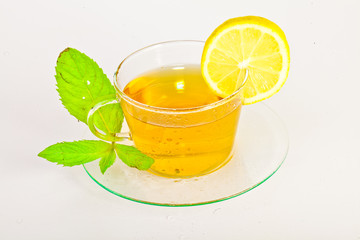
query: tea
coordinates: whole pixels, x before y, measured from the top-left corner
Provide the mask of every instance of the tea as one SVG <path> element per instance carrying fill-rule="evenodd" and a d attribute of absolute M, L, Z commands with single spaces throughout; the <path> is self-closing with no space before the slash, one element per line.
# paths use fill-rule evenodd
<path fill-rule="evenodd" d="M 156 107 L 161 111 L 167 111 L 163 114 L 145 108 L 134 107 L 129 102 L 122 100 L 121 104 L 136 147 L 146 154 L 154 158 L 155 162 L 151 168 L 151 172 L 164 176 L 173 177 L 193 177 L 211 172 L 222 166 L 231 158 L 234 140 L 242 101 L 238 97 L 218 104 L 221 99 L 210 89 L 202 77 L 199 65 L 176 65 L 152 70 L 134 79 L 127 84 L 123 91 L 127 95 L 132 99 L 146 105 Z M 212 103 L 211 107 L 201 107 Z"/>

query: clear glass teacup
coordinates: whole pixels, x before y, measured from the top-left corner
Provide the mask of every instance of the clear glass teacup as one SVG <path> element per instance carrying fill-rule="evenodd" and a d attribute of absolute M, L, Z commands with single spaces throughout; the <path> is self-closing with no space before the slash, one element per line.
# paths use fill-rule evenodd
<path fill-rule="evenodd" d="M 204 42 L 200 41 L 171 41 L 152 45 L 136 51 L 123 60 L 115 73 L 114 80 L 117 96 L 117 100 L 105 100 L 95 106 L 89 114 L 89 128 L 97 137 L 107 140 L 108 138 L 95 127 L 92 120 L 93 113 L 106 104 L 116 104 L 120 102 L 130 133 L 117 133 L 117 140 L 121 140 L 126 136 L 133 141 L 135 147 L 155 160 L 149 171 L 160 176 L 179 178 L 186 178 L 198 176 L 210 173 L 225 165 L 232 157 L 235 137 L 242 105 L 242 94 L 241 87 L 231 95 L 209 104 L 187 108 L 168 108 L 153 106 L 135 100 L 124 92 L 124 88 L 133 80 L 143 74 L 152 70 L 172 66 L 200 65 Z"/>

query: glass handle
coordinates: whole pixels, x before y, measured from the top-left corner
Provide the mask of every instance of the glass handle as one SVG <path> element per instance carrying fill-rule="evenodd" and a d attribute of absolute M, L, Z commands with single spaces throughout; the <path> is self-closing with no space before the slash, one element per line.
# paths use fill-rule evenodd
<path fill-rule="evenodd" d="M 107 100 L 103 100 L 94 105 L 94 106 L 89 112 L 87 118 L 87 123 L 90 130 L 95 136 L 103 140 L 108 141 L 116 142 L 126 140 L 131 140 L 131 136 L 129 132 L 113 133 L 103 134 L 105 133 L 100 132 L 94 123 L 94 114 L 101 108 L 107 105 L 112 104 L 119 104 L 118 100 L 113 99 L 109 99 Z"/>

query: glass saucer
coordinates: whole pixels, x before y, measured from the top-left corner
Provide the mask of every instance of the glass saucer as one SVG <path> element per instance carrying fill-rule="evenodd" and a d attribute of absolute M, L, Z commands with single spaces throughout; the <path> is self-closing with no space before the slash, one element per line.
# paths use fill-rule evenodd
<path fill-rule="evenodd" d="M 100 171 L 98 161 L 93 162 L 83 165 L 89 176 L 99 185 L 108 191 L 123 198 L 134 201 L 147 204 L 165 206 L 190 206 L 206 204 L 217 202 L 232 198 L 245 193 L 258 186 L 267 180 L 279 169 L 286 157 L 289 143 L 287 132 L 280 118 L 268 107 L 262 103 L 258 103 L 253 105 L 243 107 L 240 120 L 235 147 L 234 156 L 225 166 L 214 172 L 203 176 L 186 179 L 176 179 L 166 178 L 154 175 L 146 171 L 142 171 L 126 166 L 121 160 L 117 160 L 112 167 L 110 167 L 104 175 Z"/>

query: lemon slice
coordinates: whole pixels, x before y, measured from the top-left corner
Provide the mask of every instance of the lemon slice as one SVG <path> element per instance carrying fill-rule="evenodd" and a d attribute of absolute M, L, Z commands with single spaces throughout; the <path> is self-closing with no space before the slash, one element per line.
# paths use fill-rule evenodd
<path fill-rule="evenodd" d="M 242 88 L 244 100 L 244 104 L 250 104 L 261 101 L 270 97 L 280 90 L 287 78 L 290 64 L 290 60 L 289 47 L 284 33 L 276 24 L 262 17 L 250 16 L 231 19 L 225 22 L 214 31 L 206 41 L 201 62 L 201 68 L 204 79 L 217 94 L 222 97 L 226 97 L 232 94 L 242 86 L 247 71 L 248 75 L 246 82 Z"/>

